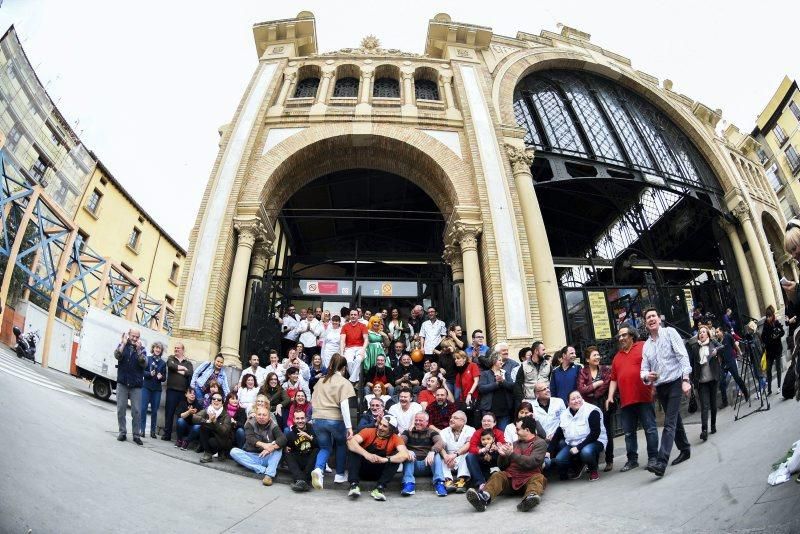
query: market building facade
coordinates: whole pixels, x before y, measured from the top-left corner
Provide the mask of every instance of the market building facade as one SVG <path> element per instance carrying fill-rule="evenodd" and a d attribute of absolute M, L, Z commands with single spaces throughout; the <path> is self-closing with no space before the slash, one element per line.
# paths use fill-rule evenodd
<path fill-rule="evenodd" d="M 231 123 L 221 129 L 220 148 L 191 237 L 177 308 L 179 337 L 198 360 L 222 352 L 228 365 L 240 366 L 240 355 L 276 347 L 280 334 L 274 318 L 286 304 L 319 306 L 337 313 L 340 307 L 356 305 L 374 311 L 395 307 L 404 312 L 415 302 L 437 306 L 441 317 L 519 348 L 541 338 L 549 348 L 598 342 L 610 346 L 620 320 L 634 320 L 647 305 L 656 304 L 673 324 L 687 328 L 695 306 L 720 314 L 730 305 L 743 318 L 760 317 L 768 304 L 783 306 L 775 264 L 765 259 L 780 246 L 785 218 L 757 158 L 758 143 L 732 126 L 718 133 L 721 112 L 672 90 L 672 83 L 634 69 L 629 59 L 594 44 L 588 34 L 572 28 L 508 37 L 494 34 L 490 28 L 455 22 L 442 13 L 429 22 L 424 54 L 382 49 L 378 40 L 368 35 L 358 48 L 319 53 L 313 14 L 302 11 L 296 18 L 256 24 L 253 29 L 259 64 Z"/>

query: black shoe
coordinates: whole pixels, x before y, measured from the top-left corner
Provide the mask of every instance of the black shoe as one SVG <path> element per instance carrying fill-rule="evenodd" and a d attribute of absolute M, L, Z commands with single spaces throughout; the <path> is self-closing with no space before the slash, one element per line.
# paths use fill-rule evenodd
<path fill-rule="evenodd" d="M 171 436 L 169 435 L 163 435 L 161 439 L 161 440 L 166 441 L 171 441 Z"/>
<path fill-rule="evenodd" d="M 117 440 L 123 442 L 121 441 L 126 441 L 127 438 L 125 434 L 120 434 L 117 436 Z"/>
<path fill-rule="evenodd" d="M 713 425 L 712 425 L 710 430 L 710 434 L 715 434 L 717 431 L 715 426 Z"/>
<path fill-rule="evenodd" d="M 311 490 L 311 487 L 309 483 L 303 480 L 299 481 L 299 483 L 302 492 L 307 492 Z"/>
<path fill-rule="evenodd" d="M 650 472 L 654 472 L 653 469 L 657 466 L 659 462 L 656 458 L 650 458 L 645 468 L 646 470 Z"/>
<path fill-rule="evenodd" d="M 150 436 L 153 439 L 157 439 L 157 433 L 155 431 L 151 431 Z"/>
<path fill-rule="evenodd" d="M 624 465 L 620 471 L 621 472 L 626 472 L 628 471 L 639 467 L 638 461 L 628 460 L 625 465 Z"/>
<path fill-rule="evenodd" d="M 681 451 L 679 455 L 672 461 L 671 465 L 674 466 L 679 464 L 689 459 L 690 459 L 690 450 L 686 449 L 688 450 L 682 451 Z"/>
<path fill-rule="evenodd" d="M 481 512 L 485 511 L 491 499 L 487 493 L 482 491 L 479 491 L 471 487 L 466 493 L 466 497 L 469 503 L 474 507 L 476 511 Z"/>
<path fill-rule="evenodd" d="M 298 480 L 294 482 L 294 483 L 290 485 L 290 489 L 295 492 L 301 492 L 306 491 L 301 487 L 302 481 Z"/>
<path fill-rule="evenodd" d="M 134 436 L 133 438 L 133 442 L 141 446 L 144 444 L 139 436 Z"/>
<path fill-rule="evenodd" d="M 524 498 L 517 506 L 517 510 L 521 512 L 529 512 L 539 504 L 541 500 L 539 495 L 532 493 Z"/>
<path fill-rule="evenodd" d="M 702 441 L 706 441 L 708 437 L 708 434 L 706 430 L 702 430 L 700 434 L 700 438 Z"/>
<path fill-rule="evenodd" d="M 651 468 L 647 469 L 658 477 L 663 477 L 665 473 L 666 467 L 666 463 L 656 462 Z"/>

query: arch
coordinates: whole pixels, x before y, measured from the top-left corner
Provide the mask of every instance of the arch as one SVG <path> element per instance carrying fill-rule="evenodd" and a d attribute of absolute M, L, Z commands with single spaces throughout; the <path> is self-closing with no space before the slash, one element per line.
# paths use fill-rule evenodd
<path fill-rule="evenodd" d="M 274 147 L 257 161 L 250 176 L 239 197 L 241 203 L 258 199 L 270 213 L 280 209 L 289 197 L 303 186 L 319 176 L 350 168 L 365 168 L 390 172 L 408 179 L 424 190 L 446 217 L 458 206 L 478 206 L 478 195 L 470 167 L 442 143 L 414 129 L 393 125 L 374 125 L 366 131 L 351 123 L 310 127 L 286 139 Z"/>
<path fill-rule="evenodd" d="M 297 78 L 297 82 L 293 96 L 295 98 L 315 98 L 319 87 L 321 75 L 321 68 L 317 65 L 304 65 L 298 69 Z"/>
<path fill-rule="evenodd" d="M 373 97 L 384 98 L 400 98 L 400 70 L 396 65 L 388 64 L 383 64 L 376 67 L 374 75 L 375 79 L 373 86 Z"/>
<path fill-rule="evenodd" d="M 437 101 L 441 100 L 441 92 L 439 89 L 439 74 L 437 70 L 430 67 L 423 66 L 415 69 L 413 76 L 414 77 L 415 99 L 420 100 L 432 100 Z"/>
<path fill-rule="evenodd" d="M 350 98 L 357 98 L 360 86 L 361 70 L 359 66 L 355 64 L 343 64 L 336 67 L 335 75 L 335 82 L 333 92 L 333 97 Z"/>
<path fill-rule="evenodd" d="M 725 163 L 722 155 L 712 137 L 689 111 L 665 96 L 655 85 L 642 81 L 633 71 L 621 66 L 598 63 L 585 52 L 547 48 L 534 50 L 523 50 L 512 54 L 503 59 L 497 67 L 492 92 L 495 109 L 501 124 L 516 125 L 513 102 L 514 91 L 520 81 L 530 74 L 539 71 L 558 69 L 566 69 L 578 71 L 588 71 L 603 76 L 632 91 L 647 101 L 668 117 L 691 141 L 709 165 L 724 191 L 729 191 L 736 187 L 736 182 Z"/>

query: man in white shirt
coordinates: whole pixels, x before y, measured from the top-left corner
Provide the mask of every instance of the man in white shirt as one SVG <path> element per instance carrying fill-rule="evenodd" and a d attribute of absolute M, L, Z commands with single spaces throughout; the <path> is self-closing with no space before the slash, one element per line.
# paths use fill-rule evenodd
<path fill-rule="evenodd" d="M 424 321 L 420 329 L 420 335 L 423 351 L 427 359 L 434 354 L 434 351 L 438 346 L 447 333 L 445 323 L 437 318 L 437 313 L 435 308 L 432 306 L 428 308 L 428 320 Z"/>
<path fill-rule="evenodd" d="M 281 319 L 281 328 L 283 335 L 281 342 L 281 356 L 285 356 L 290 348 L 294 348 L 299 337 L 299 332 L 297 328 L 299 324 L 300 318 L 296 313 L 294 305 L 289 305 L 288 309 Z"/>
<path fill-rule="evenodd" d="M 467 454 L 469 450 L 470 440 L 476 429 L 466 424 L 467 416 L 463 411 L 457 410 L 450 417 L 449 426 L 439 433 L 445 446 L 440 453 L 443 459 L 444 467 L 445 488 L 450 492 L 464 493 L 467 489 L 467 482 L 469 478 L 469 470 L 465 460 Z M 455 472 L 457 481 L 453 482 L 453 472 Z"/>
<path fill-rule="evenodd" d="M 321 336 L 323 331 L 321 322 L 314 316 L 311 308 L 301 310 L 301 319 L 298 324 L 297 329 L 299 338 L 298 341 L 303 344 L 308 363 L 315 354 L 319 354 L 319 347 L 317 343 L 318 338 Z"/>
<path fill-rule="evenodd" d="M 285 375 L 285 368 L 280 362 L 278 352 L 274 349 L 269 350 L 269 364 L 265 367 L 265 371 L 266 375 L 272 372 L 276 373 L 281 384 L 284 381 Z M 259 388 L 262 384 L 263 386 L 262 382 L 259 382 Z"/>
<path fill-rule="evenodd" d="M 553 438 L 560 425 L 560 418 L 562 413 L 567 409 L 561 397 L 551 397 L 549 383 L 544 381 L 535 383 L 534 390 L 536 398 L 532 403 L 535 420 L 540 423 L 545 432 L 548 443 L 548 449 L 544 464 L 544 470 L 550 467 L 551 459 L 559 452 L 559 444 Z"/>
<path fill-rule="evenodd" d="M 254 375 L 254 376 L 259 387 L 263 384 L 265 380 L 268 373 L 266 369 L 259 366 L 260 361 L 258 355 L 252 354 L 249 361 L 250 366 L 242 371 L 242 376 L 250 374 Z"/>
<path fill-rule="evenodd" d="M 394 405 L 389 409 L 388 413 L 396 417 L 398 422 L 398 434 L 401 434 L 413 426 L 414 415 L 423 411 L 421 405 L 412 401 L 411 391 L 407 388 L 401 390 L 398 395 L 399 403 Z"/>

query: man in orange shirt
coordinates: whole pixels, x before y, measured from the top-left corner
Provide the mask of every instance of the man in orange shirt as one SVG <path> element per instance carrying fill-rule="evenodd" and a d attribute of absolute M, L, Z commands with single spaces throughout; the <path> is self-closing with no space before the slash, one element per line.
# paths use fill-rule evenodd
<path fill-rule="evenodd" d="M 409 459 L 408 451 L 402 439 L 397 433 L 397 418 L 386 414 L 376 427 L 363 429 L 347 441 L 348 453 L 348 477 L 350 484 L 348 496 L 355 499 L 361 496 L 360 479 L 377 480 L 376 486 L 370 494 L 377 501 L 386 501 L 384 490 L 397 471 L 397 465 L 402 464 Z"/>

